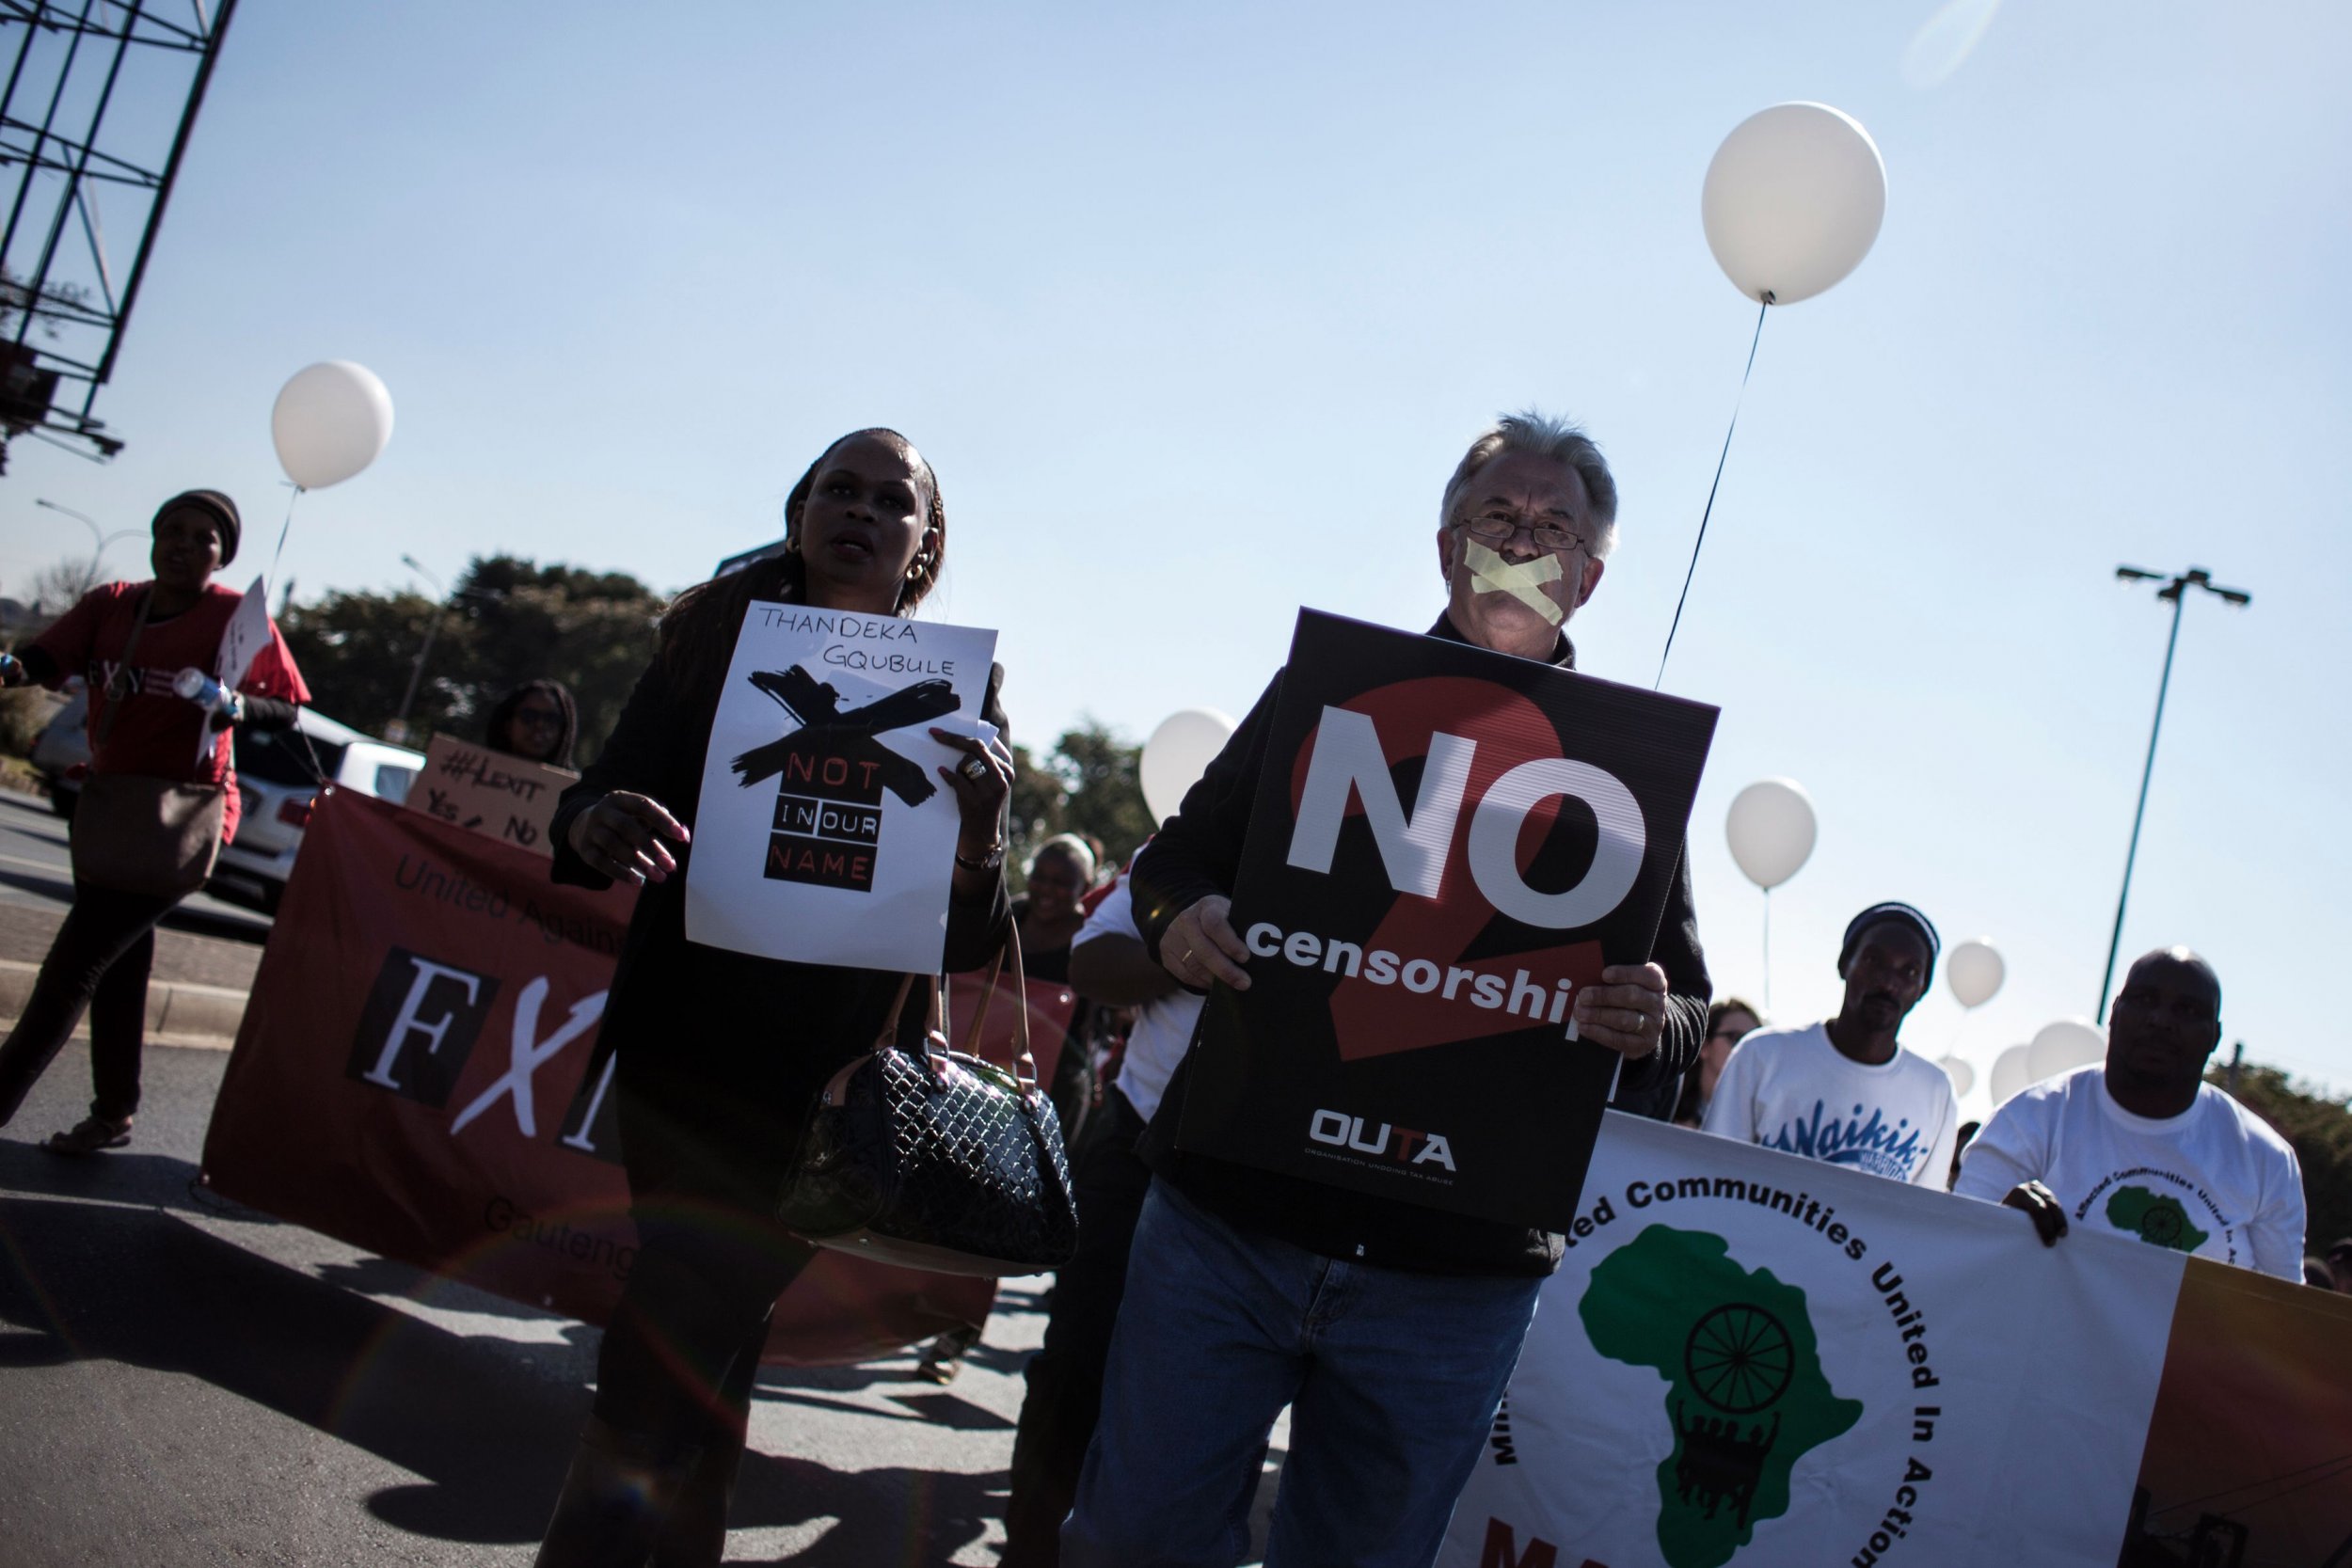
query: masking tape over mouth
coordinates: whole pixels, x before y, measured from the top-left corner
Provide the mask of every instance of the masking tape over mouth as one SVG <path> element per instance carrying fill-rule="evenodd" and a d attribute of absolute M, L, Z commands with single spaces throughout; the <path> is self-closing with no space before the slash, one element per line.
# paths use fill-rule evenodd
<path fill-rule="evenodd" d="M 1478 593 L 1509 592 L 1555 626 L 1565 618 L 1565 611 L 1541 590 L 1543 584 L 1559 579 L 1563 574 L 1559 557 L 1547 553 L 1524 563 L 1512 562 L 1473 537 L 1465 541 L 1464 562 L 1472 572 L 1472 588 Z"/>

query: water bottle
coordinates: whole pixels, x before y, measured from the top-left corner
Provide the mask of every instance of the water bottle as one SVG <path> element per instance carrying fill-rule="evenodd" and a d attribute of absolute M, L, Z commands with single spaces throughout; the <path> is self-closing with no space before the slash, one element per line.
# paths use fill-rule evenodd
<path fill-rule="evenodd" d="M 230 705 L 231 697 L 217 681 L 193 666 L 182 670 L 173 680 L 173 691 L 182 698 L 193 702 L 209 712 L 227 711 Z"/>

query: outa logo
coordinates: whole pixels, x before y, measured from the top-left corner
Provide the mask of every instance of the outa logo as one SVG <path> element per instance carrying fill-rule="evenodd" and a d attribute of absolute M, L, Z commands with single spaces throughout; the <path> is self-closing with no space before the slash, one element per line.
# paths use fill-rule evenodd
<path fill-rule="evenodd" d="M 1311 1120 L 1310 1136 L 1313 1141 L 1409 1164 L 1435 1164 L 1453 1173 L 1456 1168 L 1447 1137 L 1382 1123 L 1368 1136 L 1364 1118 L 1331 1110 L 1317 1110 Z"/>

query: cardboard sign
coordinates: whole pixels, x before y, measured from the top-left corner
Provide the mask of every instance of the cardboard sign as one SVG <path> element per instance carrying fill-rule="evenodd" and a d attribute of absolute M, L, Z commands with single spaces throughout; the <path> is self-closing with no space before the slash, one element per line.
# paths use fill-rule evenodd
<path fill-rule="evenodd" d="M 956 795 L 936 772 L 964 757 L 929 736 L 931 725 L 977 735 L 996 637 L 993 631 L 755 601 L 746 614 L 713 722 L 686 878 L 685 933 L 692 942 L 777 959 L 932 974 L 941 966 L 960 815 Z"/>
<path fill-rule="evenodd" d="M 203 1180 L 227 1196 L 373 1251 L 519 1301 L 597 1323 L 608 1321 L 636 1257 L 637 1241 L 620 1154 L 611 1055 L 596 1064 L 596 1038 L 637 891 L 551 885 L 542 859 L 349 790 L 322 796 L 261 965 L 205 1138 Z M 777 1303 L 764 1360 L 804 1365 L 860 1361 L 988 1318 L 993 1280 L 911 1272 L 825 1249 L 798 1275 Z M 1002 1056 L 1005 1038 L 983 1032 L 982 1053 Z"/>
<path fill-rule="evenodd" d="M 559 796 L 579 777 L 576 773 L 507 754 L 485 746 L 437 734 L 428 743 L 424 770 L 412 785 L 404 804 L 438 820 L 551 859 L 550 825 Z"/>
<path fill-rule="evenodd" d="M 1470 646 L 1303 611 L 1292 647 L 1233 895 L 1232 921 L 1250 949 L 1250 990 L 1216 992 L 1204 1013 L 1178 1144 L 1187 1149 L 1423 1206 L 1556 1231 L 1573 1217 L 1586 1160 L 1620 1058 L 1574 1036 L 1569 1001 L 1608 964 L 1647 961 L 1717 716 L 1716 709 Z"/>

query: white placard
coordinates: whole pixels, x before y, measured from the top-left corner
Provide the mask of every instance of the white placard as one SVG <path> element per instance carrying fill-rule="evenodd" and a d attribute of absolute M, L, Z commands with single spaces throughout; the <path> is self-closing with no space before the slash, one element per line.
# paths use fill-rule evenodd
<path fill-rule="evenodd" d="M 757 601 L 751 604 L 731 660 L 709 740 L 686 879 L 685 934 L 695 942 L 781 959 L 914 973 L 936 973 L 942 958 L 960 815 L 955 795 L 936 772 L 963 755 L 930 737 L 930 726 L 978 735 L 995 631 Z"/>
<path fill-rule="evenodd" d="M 258 575 L 240 601 L 223 633 L 214 674 L 225 690 L 235 691 L 249 671 L 254 659 L 272 641 L 264 578 Z"/>

